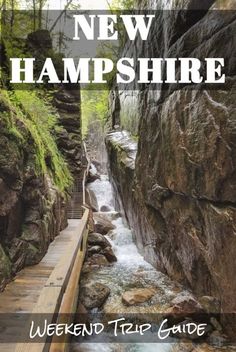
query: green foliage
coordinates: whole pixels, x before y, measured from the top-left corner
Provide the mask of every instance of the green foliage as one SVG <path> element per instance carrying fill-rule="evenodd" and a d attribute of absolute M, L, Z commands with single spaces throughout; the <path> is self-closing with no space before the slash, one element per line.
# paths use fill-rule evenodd
<path fill-rule="evenodd" d="M 19 119 L 29 133 L 32 139 L 35 157 L 35 170 L 36 174 L 50 174 L 59 190 L 63 191 L 72 184 L 72 178 L 66 163 L 59 151 L 55 141 L 55 131 L 60 128 L 57 124 L 57 115 L 50 105 L 37 95 L 35 91 L 22 91 L 18 90 L 11 94 L 10 99 L 16 110 L 17 119 Z M 20 137 L 20 133 L 14 125 L 15 133 Z"/>
<path fill-rule="evenodd" d="M 104 57 L 110 59 L 115 63 L 117 62 L 126 44 L 127 40 L 127 34 L 122 20 L 118 17 L 118 22 L 114 25 L 115 29 L 119 34 L 117 41 L 103 41 L 98 45 L 96 55 L 98 57 Z M 109 3 L 110 12 L 118 15 L 125 11 L 129 12 L 133 10 L 134 6 L 135 0 L 112 0 L 110 4 Z M 105 88 L 112 89 L 116 73 L 114 69 L 113 71 L 103 76 L 107 82 L 107 87 Z"/>
<path fill-rule="evenodd" d="M 134 8 L 135 0 L 112 0 L 112 1 L 110 6 L 112 10 L 132 10 Z"/>
<path fill-rule="evenodd" d="M 1 91 L 1 100 L 5 100 L 6 108 L 1 114 L 1 119 L 5 118 L 4 124 L 7 135 L 15 139 L 18 145 L 23 144 L 29 147 L 29 135 L 32 150 L 34 155 L 33 166 L 36 173 L 43 175 L 49 174 L 51 176 L 59 190 L 63 191 L 71 185 L 72 178 L 66 163 L 63 157 L 60 153 L 57 147 L 55 133 L 59 128 L 57 121 L 57 115 L 50 104 L 45 101 L 50 101 L 43 90 L 37 92 L 34 84 L 26 86 L 28 90 L 17 90 L 17 85 L 13 85 L 15 90 L 11 92 Z M 31 11 L 31 7 L 27 6 L 29 11 L 11 11 L 10 2 L 5 0 L 4 5 L 4 15 L 2 15 L 2 24 L 1 28 L 2 36 L 2 41 L 5 51 L 4 65 L 1 71 L 1 87 L 12 89 L 9 80 L 10 65 L 9 58 L 14 57 L 29 57 L 32 55 L 27 53 L 27 45 L 26 36 L 35 29 L 40 28 L 42 21 L 40 8 L 41 9 L 46 1 L 43 0 L 35 0 L 36 11 Z M 56 62 L 60 61 L 60 57 L 52 51 L 48 51 L 47 57 L 52 57 Z M 17 9 L 20 3 L 14 0 L 14 9 Z M 41 53 L 38 53 L 38 60 Z M 22 129 L 22 125 L 26 127 Z"/>
<path fill-rule="evenodd" d="M 13 110 L 11 108 L 11 101 L 10 101 L 8 92 L 5 90 L 0 90 L 0 103 L 1 109 L 0 114 L 0 119 L 1 133 L 5 135 L 6 135 L 14 140 L 19 144 L 24 144 L 24 137 L 22 133 L 19 129 L 17 125 L 17 120 Z"/>
<path fill-rule="evenodd" d="M 107 116 L 108 94 L 108 90 L 82 90 L 82 132 L 83 136 L 86 136 L 88 131 L 89 125 L 94 121 L 99 120 L 103 126 L 105 122 Z"/>

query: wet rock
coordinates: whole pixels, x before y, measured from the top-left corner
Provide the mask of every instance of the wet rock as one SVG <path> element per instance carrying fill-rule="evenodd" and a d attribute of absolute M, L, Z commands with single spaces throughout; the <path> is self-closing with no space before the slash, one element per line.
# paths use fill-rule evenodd
<path fill-rule="evenodd" d="M 95 246 L 89 247 L 88 250 L 88 255 L 91 256 L 91 255 L 99 253 L 102 249 L 102 247 L 97 245 Z"/>
<path fill-rule="evenodd" d="M 100 211 L 103 212 L 108 212 L 112 209 L 108 206 L 106 205 L 104 205 L 100 207 Z"/>
<path fill-rule="evenodd" d="M 91 183 L 95 181 L 100 179 L 100 176 L 98 175 L 94 175 L 90 173 L 89 172 L 87 179 L 87 183 Z"/>
<path fill-rule="evenodd" d="M 109 265 L 109 263 L 105 255 L 99 254 L 94 254 L 90 257 L 89 258 L 87 262 L 90 264 L 88 265 L 97 266 L 104 266 Z"/>
<path fill-rule="evenodd" d="M 92 270 L 92 268 L 88 260 L 86 260 L 83 265 L 82 270 L 82 274 L 84 275 L 89 274 Z"/>
<path fill-rule="evenodd" d="M 214 330 L 210 335 L 207 341 L 208 341 L 210 345 L 221 346 L 227 345 L 228 344 L 226 336 L 222 334 L 222 332 L 218 330 Z M 231 351 L 230 348 L 229 351 Z M 236 349 L 235 350 L 236 352 Z"/>
<path fill-rule="evenodd" d="M 186 294 L 180 293 L 182 294 L 177 295 L 170 303 L 171 307 L 169 308 L 167 312 L 173 315 L 177 315 L 194 314 L 204 313 L 204 310 L 200 303 L 192 296 L 191 295 L 186 293 Z"/>
<path fill-rule="evenodd" d="M 214 328 L 215 329 L 219 332 L 222 332 L 223 330 L 221 325 L 218 320 L 214 317 L 211 317 L 210 322 L 211 324 Z"/>
<path fill-rule="evenodd" d="M 111 247 L 106 247 L 106 248 L 102 250 L 101 254 L 103 254 L 110 263 L 118 261 L 117 260 L 117 258 L 113 251 Z"/>
<path fill-rule="evenodd" d="M 156 291 L 155 289 L 149 288 L 136 288 L 138 289 L 133 289 L 129 291 L 124 292 L 122 295 L 122 302 L 126 305 L 130 306 L 132 305 L 136 305 L 148 301 L 155 295 Z"/>
<path fill-rule="evenodd" d="M 187 342 L 185 343 L 176 343 L 171 347 L 171 351 L 169 352 L 192 352 L 194 347 L 194 346 L 191 342 Z"/>
<path fill-rule="evenodd" d="M 86 309 L 100 308 L 103 305 L 110 294 L 110 289 L 109 287 L 98 282 L 94 282 L 92 283 L 86 284 L 81 287 L 80 296 L 80 300 Z"/>
<path fill-rule="evenodd" d="M 177 343 L 172 346 L 170 352 L 234 352 L 236 351 L 236 347 L 234 346 L 227 346 L 217 347 L 217 345 L 212 345 L 205 343 L 195 343 L 186 342 L 182 343 Z"/>
<path fill-rule="evenodd" d="M 208 345 L 207 343 L 203 343 L 196 346 L 196 344 L 191 352 L 234 352 L 236 351 L 236 347 L 234 346 L 226 345 L 228 346 L 223 346 L 221 347 Z"/>
<path fill-rule="evenodd" d="M 93 165 L 95 164 L 91 164 L 91 166 L 89 170 L 87 181 L 89 183 L 91 183 L 95 181 L 100 179 L 100 175 L 99 175 L 95 166 Z"/>
<path fill-rule="evenodd" d="M 95 231 L 102 234 L 102 235 L 106 235 L 109 231 L 115 229 L 115 227 L 109 219 L 109 217 L 104 213 L 100 213 L 100 212 L 98 213 L 94 213 L 93 215 L 95 223 Z"/>
<path fill-rule="evenodd" d="M 92 246 L 99 246 L 103 248 L 107 247 L 111 247 L 111 245 L 109 241 L 103 235 L 99 233 L 90 233 L 88 237 L 88 244 Z"/>
<path fill-rule="evenodd" d="M 94 212 L 98 212 L 99 211 L 99 207 L 98 203 L 97 198 L 93 190 L 89 189 L 87 189 L 87 194 L 88 192 L 87 199 L 88 197 L 87 202 L 88 204 Z"/>
<path fill-rule="evenodd" d="M 221 309 L 220 305 L 220 301 L 216 298 L 211 296 L 203 296 L 199 298 L 200 305 L 201 304 L 206 312 L 210 314 L 213 313 L 220 313 L 220 309 Z"/>

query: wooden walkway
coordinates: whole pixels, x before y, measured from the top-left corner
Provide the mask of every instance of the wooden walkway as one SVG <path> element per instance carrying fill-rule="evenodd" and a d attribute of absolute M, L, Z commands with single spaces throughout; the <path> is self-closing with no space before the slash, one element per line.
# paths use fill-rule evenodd
<path fill-rule="evenodd" d="M 47 253 L 40 263 L 38 265 L 27 267 L 18 273 L 13 281 L 7 285 L 4 291 L 0 295 L 0 313 L 30 313 L 34 312 L 40 299 L 42 293 L 57 267 L 60 265 L 64 258 L 70 261 L 68 255 L 71 251 L 70 248 L 72 248 L 78 241 L 78 234 L 79 232 L 82 236 L 81 227 L 83 220 L 75 219 L 68 220 L 68 227 L 64 230 L 61 233 L 50 245 Z M 22 346 L 22 351 L 33 351 L 37 346 L 34 344 L 28 345 L 28 349 L 26 348 L 26 344 L 18 344 L 8 343 L 6 344 L 0 344 L 0 351 L 7 352 L 20 351 Z M 41 309 L 41 313 L 47 313 L 45 309 L 46 300 L 50 298 L 45 296 L 45 302 L 41 302 L 38 308 Z M 57 298 L 56 295 L 52 297 L 56 302 Z"/>
<path fill-rule="evenodd" d="M 66 249 L 73 240 L 82 220 L 72 220 L 72 219 L 68 221 L 68 227 L 60 233 L 50 245 L 48 251 L 45 256 L 39 264 L 25 268 L 18 273 L 13 281 L 7 285 L 4 291 L 0 295 L 0 313 L 18 313 L 22 312 L 25 313 L 32 312 L 34 307 L 38 300 L 40 293 L 45 285 L 50 275 L 60 259 L 66 251 Z"/>
<path fill-rule="evenodd" d="M 81 271 L 86 250 L 88 231 L 91 212 L 85 204 L 85 186 L 90 164 L 86 152 L 86 146 L 84 143 L 84 149 L 87 166 L 84 170 L 83 177 L 79 178 L 76 183 L 72 193 L 72 197 L 68 211 L 68 227 L 60 233 L 50 245 L 46 254 L 39 264 L 25 268 L 17 274 L 13 281 L 6 286 L 4 292 L 0 293 L 0 314 L 20 314 L 29 313 L 29 317 L 36 316 L 38 325 L 44 324 L 45 314 L 50 317 L 47 320 L 48 324 L 54 323 L 55 315 L 59 313 L 56 322 L 61 323 L 60 319 L 67 319 L 62 323 L 71 323 L 72 315 L 76 310 L 78 297 L 79 281 Z M 65 352 L 67 349 L 68 336 L 62 335 L 59 340 L 52 339 L 50 342 L 45 336 L 39 343 L 9 343 L 10 341 L 14 342 L 14 330 L 4 321 L 0 328 L 0 338 L 7 335 L 7 344 L 0 343 L 0 352 Z M 21 323 L 23 330 L 26 330 L 25 325 Z M 19 333 L 19 324 L 16 328 Z M 13 325 L 16 323 L 13 318 Z"/>

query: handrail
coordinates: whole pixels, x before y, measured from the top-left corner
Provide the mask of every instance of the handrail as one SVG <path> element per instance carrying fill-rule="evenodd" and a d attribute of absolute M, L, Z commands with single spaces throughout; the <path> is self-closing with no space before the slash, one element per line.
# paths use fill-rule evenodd
<path fill-rule="evenodd" d="M 87 166 L 83 176 L 83 204 L 85 207 L 86 203 L 86 181 L 89 171 L 91 164 L 91 162 L 89 158 L 88 157 L 86 145 L 84 141 L 83 142 L 83 146 L 87 162 Z"/>
<path fill-rule="evenodd" d="M 77 287 L 79 279 L 83 261 L 85 255 L 86 243 L 88 232 L 87 226 L 89 215 L 89 209 L 86 209 L 83 215 L 79 229 L 79 230 L 74 239 L 69 246 L 67 250 L 52 272 L 45 285 L 40 295 L 32 314 L 33 319 L 38 313 L 38 318 L 37 325 L 43 324 L 45 319 L 44 314 L 48 314 L 48 324 L 53 323 L 53 315 L 66 309 L 62 307 L 70 307 L 66 301 L 70 300 L 69 291 L 73 289 L 71 293 L 75 299 L 73 301 L 75 306 L 76 295 L 75 284 Z M 45 336 L 40 343 L 18 343 L 14 352 L 41 352 L 48 351 L 49 347 L 47 343 L 47 336 Z M 72 285 L 73 279 L 75 280 L 73 288 Z M 68 313 L 73 313 L 73 310 L 71 306 L 71 311 Z M 74 277 L 76 272 L 76 278 Z"/>
<path fill-rule="evenodd" d="M 82 245 L 77 253 L 74 264 L 72 270 L 62 301 L 59 311 L 59 317 L 57 321 L 58 324 L 66 324 L 64 323 L 70 324 L 73 320 L 73 315 L 76 311 L 78 298 L 79 288 L 79 280 L 84 258 L 85 256 L 87 239 L 88 233 L 87 229 L 83 237 Z M 69 338 L 68 335 L 61 335 L 63 336 L 52 339 L 52 341 L 49 352 L 62 352 L 66 351 L 67 343 Z M 85 212 L 83 218 L 86 217 L 86 221 L 84 225 L 87 223 L 87 219 L 89 214 L 89 209 L 85 209 Z"/>

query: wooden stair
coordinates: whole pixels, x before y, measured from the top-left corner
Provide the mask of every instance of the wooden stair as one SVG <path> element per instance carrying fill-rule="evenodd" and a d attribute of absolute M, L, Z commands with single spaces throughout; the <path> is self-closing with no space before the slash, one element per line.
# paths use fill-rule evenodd
<path fill-rule="evenodd" d="M 79 178 L 75 180 L 74 185 L 71 191 L 72 196 L 68 205 L 67 215 L 68 219 L 82 219 L 83 213 L 83 207 L 82 209 L 83 201 L 83 180 L 80 178 Z"/>

